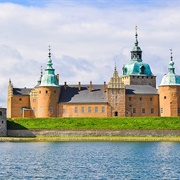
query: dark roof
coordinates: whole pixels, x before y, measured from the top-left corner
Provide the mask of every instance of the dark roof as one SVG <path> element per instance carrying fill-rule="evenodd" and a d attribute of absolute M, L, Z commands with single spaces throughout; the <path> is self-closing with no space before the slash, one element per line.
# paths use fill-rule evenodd
<path fill-rule="evenodd" d="M 155 88 L 149 85 L 126 85 L 126 94 L 158 94 L 158 90 Z"/>
<path fill-rule="evenodd" d="M 29 95 L 31 90 L 33 89 L 30 88 L 13 88 L 13 94 L 16 95 Z"/>
<path fill-rule="evenodd" d="M 89 85 L 81 85 L 81 89 L 82 90 L 78 91 L 78 85 L 67 85 L 65 90 L 64 86 L 61 86 L 61 90 L 59 102 L 62 103 L 105 103 L 107 102 L 106 97 L 106 93 L 104 91 L 104 85 L 92 85 L 92 90 L 90 93 Z"/>

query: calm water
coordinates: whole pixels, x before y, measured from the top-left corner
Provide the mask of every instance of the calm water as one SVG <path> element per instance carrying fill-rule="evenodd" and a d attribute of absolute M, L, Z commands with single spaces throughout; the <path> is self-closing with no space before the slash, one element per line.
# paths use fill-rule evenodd
<path fill-rule="evenodd" d="M 66 142 L 46 143 L 42 142 L 14 143 L 6 142 L 4 143 L 0 143 L 0 179 L 79 179 L 97 179 L 101 180 L 110 179 L 147 179 L 180 179 L 180 143 L 142 142 Z"/>

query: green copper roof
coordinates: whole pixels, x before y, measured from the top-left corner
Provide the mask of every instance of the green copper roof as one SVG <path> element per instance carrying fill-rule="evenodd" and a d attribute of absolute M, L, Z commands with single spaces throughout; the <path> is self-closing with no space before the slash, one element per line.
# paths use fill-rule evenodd
<path fill-rule="evenodd" d="M 123 75 L 136 75 L 149 76 L 153 76 L 153 74 L 152 73 L 149 65 L 145 63 L 143 63 L 142 58 L 142 53 L 141 49 L 138 45 L 138 41 L 137 36 L 138 38 L 137 30 L 136 28 L 135 41 L 135 45 L 132 50 L 131 53 L 131 59 L 129 63 L 123 66 Z"/>
<path fill-rule="evenodd" d="M 175 71 L 174 64 L 172 56 L 172 51 L 171 53 L 171 59 L 169 63 L 168 73 L 163 76 L 160 86 L 169 85 L 180 85 L 180 76 L 175 74 Z"/>
<path fill-rule="evenodd" d="M 43 75 L 41 79 L 41 82 L 39 86 L 59 86 L 57 79 L 57 78 L 54 71 L 55 71 L 52 66 L 53 64 L 51 58 L 51 54 L 49 51 L 49 56 L 47 64 L 47 66 Z M 49 50 L 50 52 L 50 49 Z"/>

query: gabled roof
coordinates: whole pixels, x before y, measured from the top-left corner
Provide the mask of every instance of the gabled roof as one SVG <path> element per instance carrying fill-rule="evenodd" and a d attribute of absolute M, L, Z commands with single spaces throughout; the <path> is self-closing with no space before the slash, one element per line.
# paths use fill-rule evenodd
<path fill-rule="evenodd" d="M 13 88 L 13 95 L 29 95 L 31 90 L 33 89 L 31 88 Z"/>
<path fill-rule="evenodd" d="M 158 94 L 158 90 L 155 88 L 149 85 L 127 85 L 126 88 L 126 94 Z"/>
<path fill-rule="evenodd" d="M 67 85 L 65 90 L 64 86 L 61 86 L 61 91 L 60 96 L 59 103 L 107 103 L 106 97 L 106 93 L 104 91 L 104 85 L 92 85 L 92 91 L 90 91 L 89 86 L 90 85 L 81 85 L 81 89 L 82 90 L 78 91 L 78 85 Z"/>

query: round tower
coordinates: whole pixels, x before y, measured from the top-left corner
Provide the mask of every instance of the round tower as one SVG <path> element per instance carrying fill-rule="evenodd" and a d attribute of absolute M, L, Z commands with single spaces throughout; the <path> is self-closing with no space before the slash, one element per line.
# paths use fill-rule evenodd
<path fill-rule="evenodd" d="M 179 99 L 180 95 L 180 76 L 175 74 L 175 70 L 174 65 L 172 54 L 172 49 L 171 52 L 171 58 L 169 64 L 168 73 L 163 76 L 161 83 L 158 89 L 159 93 L 160 112 L 160 115 L 163 116 L 180 116 L 180 103 Z"/>
<path fill-rule="evenodd" d="M 58 104 L 59 100 L 60 90 L 58 75 L 55 75 L 55 71 L 52 66 L 53 64 L 51 58 L 50 47 L 49 50 L 49 54 L 48 59 L 47 66 L 43 75 L 42 76 L 39 86 L 37 87 L 38 93 L 38 117 L 58 117 Z"/>

